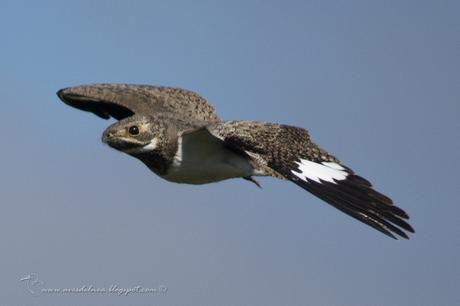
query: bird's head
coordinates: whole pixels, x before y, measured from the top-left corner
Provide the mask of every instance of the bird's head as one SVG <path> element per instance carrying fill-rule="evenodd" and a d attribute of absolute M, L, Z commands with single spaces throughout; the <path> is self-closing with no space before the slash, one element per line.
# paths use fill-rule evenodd
<path fill-rule="evenodd" d="M 109 126 L 104 132 L 102 136 L 102 141 L 115 149 L 134 156 L 137 156 L 150 153 L 158 149 L 160 141 L 164 137 L 164 133 L 167 128 L 150 116 L 133 115 Z"/>

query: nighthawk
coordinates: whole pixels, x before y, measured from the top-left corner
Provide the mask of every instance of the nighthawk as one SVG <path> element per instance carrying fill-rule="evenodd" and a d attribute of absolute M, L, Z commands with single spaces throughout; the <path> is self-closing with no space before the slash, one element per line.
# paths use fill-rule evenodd
<path fill-rule="evenodd" d="M 345 213 L 393 238 L 400 237 L 409 238 L 405 231 L 413 233 L 413 228 L 405 221 L 410 218 L 402 209 L 394 205 L 391 199 L 373 189 L 370 182 L 356 174 L 337 159 L 314 143 L 305 129 L 287 125 L 250 121 L 221 121 L 207 101 L 194 92 L 177 88 L 142 85 L 112 84 L 96 84 L 64 88 L 57 92 L 58 97 L 65 103 L 73 107 L 93 113 L 104 119 L 114 118 L 118 121 L 107 128 L 103 133 L 102 141 L 111 147 L 139 159 L 152 171 L 166 180 L 179 183 L 198 184 L 210 183 L 232 178 L 243 178 L 259 185 L 253 176 L 270 176 L 280 179 L 289 180 Z"/>

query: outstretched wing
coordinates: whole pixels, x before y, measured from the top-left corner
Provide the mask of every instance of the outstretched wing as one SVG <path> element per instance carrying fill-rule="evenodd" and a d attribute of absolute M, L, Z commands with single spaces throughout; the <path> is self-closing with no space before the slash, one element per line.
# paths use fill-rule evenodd
<path fill-rule="evenodd" d="M 212 123 L 220 121 L 218 117 L 214 112 L 213 107 L 209 105 L 205 99 L 197 94 L 191 91 L 175 88 L 144 85 L 114 84 L 96 84 L 71 87 L 62 89 L 57 92 L 58 97 L 65 103 L 73 107 L 86 111 L 92 112 L 102 118 L 107 119 L 111 117 L 120 120 L 135 114 L 150 115 L 160 112 L 165 113 L 173 113 L 179 118 Z"/>
<path fill-rule="evenodd" d="M 226 145 L 236 150 L 243 151 L 254 159 L 262 169 L 268 169 L 267 174 L 288 179 L 345 213 L 389 236 L 396 239 L 395 234 L 405 238 L 409 238 L 403 230 L 414 232 L 413 228 L 405 221 L 410 218 L 403 210 L 393 204 L 392 200 L 386 196 L 373 189 L 370 182 L 354 173 L 351 169 L 341 164 L 338 159 L 326 152 L 311 141 L 307 131 L 300 128 L 283 125 L 243 121 L 227 121 L 209 126 L 208 130 L 217 137 L 224 141 Z"/>

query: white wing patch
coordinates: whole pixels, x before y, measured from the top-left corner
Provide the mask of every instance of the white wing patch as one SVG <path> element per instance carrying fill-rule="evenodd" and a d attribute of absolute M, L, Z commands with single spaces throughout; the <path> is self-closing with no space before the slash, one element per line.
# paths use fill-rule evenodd
<path fill-rule="evenodd" d="M 336 184 L 335 180 L 345 180 L 349 174 L 344 167 L 334 162 L 328 162 L 316 163 L 305 159 L 301 159 L 300 162 L 295 162 L 299 165 L 298 170 L 301 172 L 291 171 L 294 175 L 305 181 L 308 179 L 321 183 L 321 181 L 325 181 L 330 182 Z"/>

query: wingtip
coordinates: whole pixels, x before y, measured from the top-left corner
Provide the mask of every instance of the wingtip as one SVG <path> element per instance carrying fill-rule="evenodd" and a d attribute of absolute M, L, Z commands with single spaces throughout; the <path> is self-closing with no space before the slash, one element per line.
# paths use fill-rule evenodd
<path fill-rule="evenodd" d="M 65 91 L 69 88 L 61 88 L 63 89 L 59 89 L 56 93 L 56 94 L 59 98 L 61 100 L 64 102 L 65 102 L 65 95 L 64 97 Z"/>

